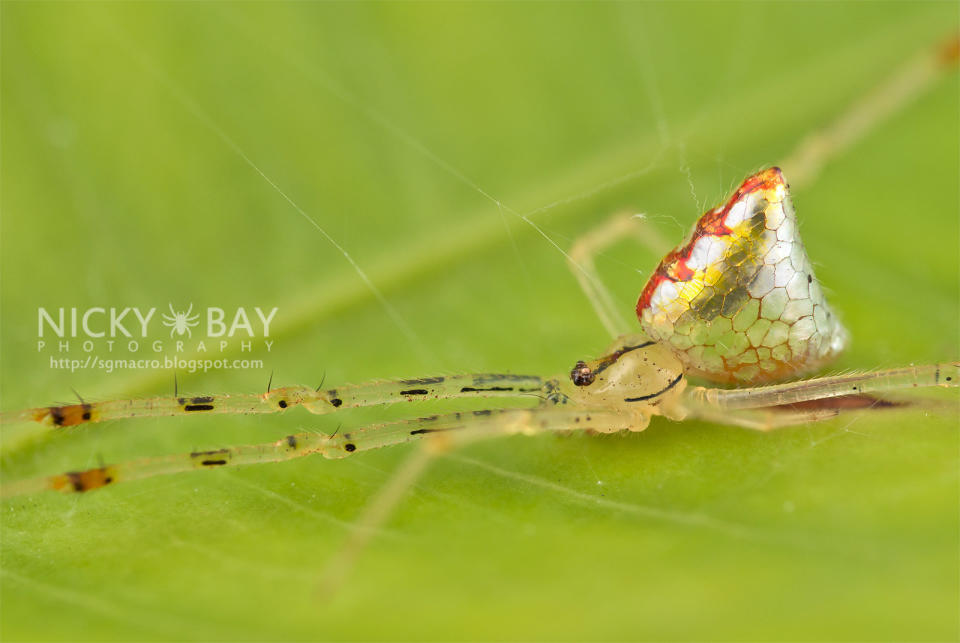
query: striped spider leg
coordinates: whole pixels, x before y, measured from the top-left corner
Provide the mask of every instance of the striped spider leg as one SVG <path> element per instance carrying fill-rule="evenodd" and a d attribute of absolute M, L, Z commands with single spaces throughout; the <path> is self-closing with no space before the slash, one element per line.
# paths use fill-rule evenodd
<path fill-rule="evenodd" d="M 4 484 L 0 498 L 45 491 L 83 492 L 126 481 L 204 469 L 282 461 L 318 454 L 328 458 L 343 458 L 359 452 L 421 440 L 433 448 L 417 450 L 365 508 L 345 545 L 330 558 L 320 578 L 324 592 L 336 591 L 369 539 L 436 453 L 474 441 L 504 435 L 580 431 L 603 433 L 644 430 L 656 414 L 674 420 L 692 418 L 762 430 L 831 418 L 843 410 L 886 406 L 876 393 L 934 386 L 956 386 L 960 379 L 960 363 L 954 362 L 778 383 L 773 382 L 809 372 L 828 362 L 844 347 L 848 334 L 825 300 L 800 239 L 787 185 L 779 168 L 770 168 L 747 178 L 726 203 L 703 214 L 687 243 L 666 254 L 640 295 L 636 311 L 644 333 L 619 336 L 604 357 L 575 363 L 569 375 L 550 377 L 504 374 L 480 374 L 384 381 L 320 390 L 303 387 L 280 388 L 260 395 L 231 395 L 111 401 L 36 408 L 2 415 L 2 422 L 32 421 L 48 424 L 56 430 L 112 419 L 215 413 L 228 414 L 273 413 L 301 406 L 316 414 L 339 413 L 351 408 L 439 398 L 519 397 L 538 401 L 536 406 L 440 414 L 322 434 L 301 432 L 267 443 L 140 459 Z M 718 383 L 761 385 L 730 389 L 689 385 L 687 375 Z"/>
<path fill-rule="evenodd" d="M 921 387 L 958 385 L 960 364 L 945 363 L 773 384 L 808 373 L 831 361 L 845 346 L 848 334 L 825 300 L 799 236 L 787 185 L 779 168 L 770 168 L 748 177 L 725 204 L 708 211 L 699 220 L 688 242 L 665 255 L 637 301 L 637 315 L 644 333 L 619 336 L 602 358 L 576 362 L 569 375 L 548 377 L 491 373 L 372 382 L 321 390 L 299 387 L 279 388 L 260 395 L 231 395 L 124 400 L 35 408 L 2 415 L 2 422 L 35 421 L 60 429 L 112 419 L 198 414 L 249 414 L 281 412 L 299 405 L 316 414 L 339 413 L 351 408 L 435 399 L 512 397 L 537 401 L 537 406 L 442 414 L 369 426 L 330 435 L 303 433 L 268 443 L 144 459 L 11 483 L 3 487 L 2 497 L 42 491 L 83 492 L 119 482 L 200 469 L 287 460 L 315 454 L 338 459 L 359 452 L 428 438 L 447 447 L 475 439 L 508 434 L 582 430 L 600 433 L 644 430 L 656 414 L 678 421 L 693 416 L 717 422 L 764 430 L 831 417 L 843 410 L 875 406 L 882 402 L 872 394 Z M 718 383 L 762 386 L 730 389 L 688 385 L 687 375 Z"/>
<path fill-rule="evenodd" d="M 891 406 L 877 394 L 923 387 L 954 387 L 960 380 L 960 363 L 954 362 L 797 380 L 829 363 L 847 344 L 847 332 L 826 301 L 799 236 L 787 183 L 778 167 L 749 176 L 726 203 L 703 214 L 687 242 L 666 254 L 642 291 L 636 309 L 642 332 L 631 332 L 597 274 L 591 257 L 625 234 L 657 248 L 666 245 L 628 217 L 617 217 L 570 249 L 576 275 L 604 325 L 616 339 L 602 358 L 577 361 L 569 373 L 550 377 L 493 373 L 370 382 L 327 389 L 288 386 L 258 395 L 213 395 L 83 403 L 14 411 L 0 415 L 0 424 L 37 421 L 57 430 L 108 420 L 179 415 L 276 413 L 301 405 L 314 414 L 342 413 L 352 408 L 436 399 L 513 398 L 532 402 L 527 408 L 500 408 L 429 416 L 338 431 L 331 435 L 299 433 L 266 443 L 142 459 L 4 484 L 0 498 L 45 491 L 83 492 L 126 481 L 190 471 L 287 460 L 313 455 L 341 458 L 372 449 L 418 441 L 429 448 L 416 450 L 359 516 L 356 533 L 331 558 L 323 576 L 328 589 L 337 586 L 377 525 L 381 525 L 434 454 L 477 440 L 504 435 L 578 431 L 601 433 L 644 430 L 657 414 L 676 421 L 691 418 L 763 430 L 827 419 L 847 410 L 881 409 Z M 805 139 L 783 165 L 803 182 L 812 181 L 828 159 L 853 144 L 875 125 L 926 87 L 957 56 L 954 42 L 950 54 L 925 52 L 824 129 Z M 694 385 L 687 377 L 723 386 Z"/>

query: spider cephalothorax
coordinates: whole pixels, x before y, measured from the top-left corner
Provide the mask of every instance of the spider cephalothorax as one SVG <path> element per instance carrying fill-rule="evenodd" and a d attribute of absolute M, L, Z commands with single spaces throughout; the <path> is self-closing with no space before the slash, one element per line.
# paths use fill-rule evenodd
<path fill-rule="evenodd" d="M 676 356 L 668 349 L 639 335 L 619 337 L 606 356 L 588 361 L 578 361 L 572 370 L 570 378 L 575 387 L 567 390 L 568 395 L 580 404 L 600 404 L 612 407 L 643 405 L 656 408 L 656 413 L 678 418 L 683 416 L 683 412 L 676 409 L 673 401 L 686 387 L 682 366 Z M 639 430 L 646 426 L 648 418 L 638 421 L 633 430 Z"/>
<path fill-rule="evenodd" d="M 671 348 L 687 368 L 687 372 L 721 382 L 745 381 L 758 382 L 776 380 L 814 370 L 833 358 L 847 344 L 847 333 L 827 303 L 798 233 L 796 217 L 787 185 L 779 168 L 773 167 L 748 177 L 725 204 L 708 211 L 701 217 L 688 241 L 665 256 L 644 288 L 637 304 L 637 314 L 643 328 L 650 338 Z"/>
<path fill-rule="evenodd" d="M 637 309 L 645 334 L 621 334 L 601 358 L 577 361 L 567 378 L 490 372 L 368 382 L 328 389 L 299 386 L 270 389 L 262 394 L 179 396 L 43 407 L 0 414 L 0 422 L 35 421 L 61 428 L 114 419 L 171 415 L 277 413 L 299 405 L 316 414 L 341 413 L 353 408 L 442 399 L 507 398 L 536 402 L 536 406 L 494 408 L 429 415 L 332 432 L 303 432 L 266 443 L 155 457 L 21 481 L 0 490 L 0 498 L 39 491 L 85 492 L 124 481 L 193 470 L 287 460 L 316 454 L 332 459 L 415 440 L 432 439 L 439 449 L 497 435 L 577 430 L 596 434 L 644 430 L 655 415 L 675 420 L 694 417 L 763 430 L 824 419 L 846 410 L 895 406 L 871 393 L 918 387 L 955 386 L 960 378 L 960 363 L 943 363 L 733 389 L 689 385 L 686 375 L 693 374 L 717 381 L 753 380 L 762 382 L 817 368 L 843 348 L 847 334 L 826 304 L 796 230 L 796 219 L 780 169 L 772 168 L 749 177 L 725 205 L 709 210 L 699 221 L 689 241 L 664 257 L 641 295 Z M 189 313 L 174 313 L 168 325 L 187 333 L 196 322 Z M 598 312 L 610 297 L 607 293 L 593 303 Z"/>

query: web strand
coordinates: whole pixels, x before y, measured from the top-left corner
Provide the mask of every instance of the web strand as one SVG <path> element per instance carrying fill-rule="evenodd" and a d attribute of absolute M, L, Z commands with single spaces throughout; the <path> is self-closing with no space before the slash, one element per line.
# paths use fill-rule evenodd
<path fill-rule="evenodd" d="M 220 127 L 192 96 L 156 63 L 149 59 L 130 42 L 126 35 L 121 33 L 114 23 L 109 25 L 119 41 L 132 51 L 145 69 L 165 86 L 182 105 L 211 131 L 255 172 L 297 212 L 321 234 L 346 260 L 411 344 L 423 354 L 431 354 L 427 346 L 384 295 L 350 253 L 311 216 L 296 202 L 264 171 L 258 166 L 235 140 Z"/>

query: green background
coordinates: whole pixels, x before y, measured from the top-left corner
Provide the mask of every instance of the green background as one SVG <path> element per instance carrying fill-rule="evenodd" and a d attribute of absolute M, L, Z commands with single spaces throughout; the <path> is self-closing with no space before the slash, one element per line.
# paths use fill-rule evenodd
<path fill-rule="evenodd" d="M 602 351 L 609 341 L 557 249 L 515 215 L 565 201 L 530 217 L 562 248 L 615 211 L 646 212 L 662 234 L 678 242 L 696 219 L 752 171 L 784 159 L 802 139 L 918 52 L 934 46 L 959 28 L 955 3 L 454 3 L 2 2 L 2 367 L 3 410 L 85 399 L 171 394 L 170 371 L 67 372 L 49 367 L 50 352 L 37 352 L 37 308 L 80 307 L 278 307 L 273 350 L 253 352 L 265 368 L 178 375 L 181 392 L 262 392 L 272 370 L 275 385 L 359 382 L 367 379 L 491 370 L 551 374 Z M 335 462 L 314 458 L 280 464 L 154 478 L 79 496 L 39 495 L 2 502 L 1 634 L 4 640 L 363 639 L 504 640 L 955 640 L 958 633 L 958 442 L 956 396 L 944 391 L 939 409 L 859 416 L 764 435 L 705 423 L 657 421 L 642 435 L 503 438 L 441 458 L 417 484 L 334 596 L 317 596 L 317 575 L 351 533 L 349 525 L 412 449 L 403 446 Z M 855 339 L 833 372 L 953 359 L 958 355 L 958 80 L 954 70 L 828 165 L 820 179 L 794 191 L 804 237 L 822 283 Z M 112 422 L 54 435 L 29 427 L 3 427 L 5 482 L 143 456 L 274 440 L 304 427 L 325 431 L 429 411 L 402 405 L 336 416 L 199 417 Z M 658 256 L 625 242 L 597 260 L 627 315 Z M 241 157 L 242 153 L 353 256 L 416 337 L 412 341 L 340 253 Z"/>

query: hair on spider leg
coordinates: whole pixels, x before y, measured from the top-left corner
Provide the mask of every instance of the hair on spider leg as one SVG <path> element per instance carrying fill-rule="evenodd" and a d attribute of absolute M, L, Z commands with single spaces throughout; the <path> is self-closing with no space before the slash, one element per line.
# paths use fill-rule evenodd
<path fill-rule="evenodd" d="M 77 391 L 77 390 L 72 387 L 70 387 L 71 390 L 80 402 L 82 404 L 86 404 L 86 402 L 85 401 Z"/>
<path fill-rule="evenodd" d="M 591 384 L 602 370 L 602 362 L 598 361 L 591 361 L 592 367 L 585 362 L 579 361 L 570 373 L 570 377 L 576 386 L 585 386 Z M 112 482 L 113 478 L 109 477 L 107 473 L 102 473 L 103 482 L 98 485 L 99 480 L 95 478 L 92 474 L 88 474 L 85 478 L 78 473 L 74 473 L 69 479 L 74 491 L 81 491 L 94 488 Z M 376 525 L 379 522 L 385 521 L 389 516 L 389 511 L 392 506 L 391 499 L 399 499 L 401 492 L 394 492 L 387 495 L 387 501 L 383 503 L 384 510 L 378 513 L 373 513 L 372 517 L 368 520 L 368 524 Z M 553 392 L 556 389 L 544 388 L 546 395 L 535 393 L 531 393 L 543 401 L 544 405 L 548 402 L 560 403 L 557 401 L 565 399 L 564 395 L 561 391 Z M 292 449 L 298 449 L 303 450 L 298 440 L 303 441 L 302 436 L 289 436 L 277 442 L 286 442 L 286 445 Z M 346 402 L 346 407 L 350 406 L 351 399 L 348 395 L 344 395 L 342 400 L 338 397 L 332 394 L 331 398 L 327 404 L 333 407 L 338 407 Z M 415 468 L 412 474 L 406 477 L 402 476 L 393 489 L 402 489 L 404 483 L 410 485 L 415 477 L 417 471 Z M 798 402 L 793 402 L 792 408 L 797 410 L 804 409 L 804 404 L 808 408 L 813 407 L 818 400 L 803 400 Z M 363 546 L 363 540 L 352 548 L 348 548 L 348 552 L 344 557 L 348 562 L 347 567 L 349 567 L 349 561 L 356 556 L 356 551 Z M 690 167 L 684 159 L 684 164 L 681 168 L 690 183 Z M 855 395 L 848 395 L 845 402 L 845 396 L 841 396 L 832 399 L 838 400 L 834 404 L 840 403 L 848 403 L 850 397 L 858 397 Z M 603 435 L 607 431 L 598 431 L 590 427 L 586 432 L 595 436 Z M 872 407 L 882 403 L 878 398 L 874 398 L 874 401 L 863 401 L 867 406 Z M 572 424 L 568 426 L 582 426 L 581 418 L 571 418 Z M 273 372 L 271 372 L 267 388 L 267 394 L 271 392 Z M 774 408 L 785 411 L 792 406 L 789 403 Z M 338 425 L 331 438 L 338 436 L 341 430 L 342 425 Z M 592 390 L 577 391 L 585 397 L 594 391 Z M 561 435 L 571 435 L 578 431 L 572 430 L 560 432 Z M 326 372 L 323 375 L 323 380 L 316 390 L 317 393 L 323 388 Z M 937 367 L 937 374 L 933 379 L 935 382 L 940 380 L 939 367 Z M 797 367 L 792 365 L 788 365 L 791 371 L 795 373 L 799 371 Z M 727 344 L 718 341 L 718 345 L 726 350 L 728 348 Z M 50 410 L 51 415 L 57 412 L 62 417 L 64 412 L 61 410 L 56 411 Z M 174 374 L 175 392 L 175 398 L 177 389 L 176 374 Z M 564 380 L 563 384 L 567 385 L 568 380 L 562 376 L 557 379 Z M 605 374 L 600 374 L 602 383 L 607 379 Z M 280 400 L 279 404 L 283 409 L 286 403 L 284 400 Z M 306 429 L 312 432 L 316 433 L 320 436 L 320 432 L 313 429 Z M 721 411 L 715 416 L 723 418 L 723 412 Z M 848 432 L 848 427 L 852 424 L 852 420 L 843 430 Z M 958 56 L 955 50 L 952 56 L 955 60 Z M 623 400 L 628 402 L 632 399 L 643 399 L 636 397 Z M 349 433 L 345 438 L 349 444 L 350 438 Z M 473 387 L 466 387 L 461 392 L 470 389 L 471 391 Z M 951 378 L 947 376 L 945 381 L 950 382 Z M 694 200 L 698 200 L 696 194 L 693 194 Z M 673 217 L 668 217 L 672 220 L 679 225 Z M 858 393 L 855 384 L 853 391 Z M 499 201 L 495 201 L 499 207 L 501 205 Z M 589 420 L 589 416 L 584 416 L 584 419 Z M 58 425 L 62 424 L 62 422 L 54 422 Z M 693 186 L 691 181 L 691 191 L 693 191 Z M 830 292 L 826 289 L 821 289 L 825 292 Z M 626 439 L 626 434 L 620 434 Z M 837 391 L 843 390 L 838 386 Z M 619 422 L 615 426 L 622 426 Z M 860 394 L 861 396 L 866 397 L 866 394 Z M 218 411 L 220 402 L 218 398 Z M 582 381 L 577 381 L 578 376 Z M 351 452 L 354 449 L 346 449 Z M 798 389 L 801 388 L 798 382 Z M 843 386 L 848 386 L 844 382 Z M 912 386 L 917 386 L 916 382 Z M 362 446 L 360 450 L 365 450 Z M 392 501 L 394 504 L 397 500 Z M 325 405 L 322 408 L 326 409 Z M 263 447 L 265 452 L 266 447 Z"/>
<path fill-rule="evenodd" d="M 960 364 L 889 369 L 856 376 L 836 376 L 779 383 L 768 383 L 814 370 L 840 348 L 798 333 L 800 348 L 779 357 L 766 349 L 764 374 L 738 353 L 716 360 L 694 350 L 709 344 L 708 337 L 687 337 L 687 344 L 673 341 L 686 332 L 669 320 L 687 315 L 687 326 L 710 330 L 716 315 L 715 297 L 696 298 L 681 287 L 746 253 L 757 272 L 772 249 L 774 230 L 750 223 L 793 220 L 795 216 L 782 172 L 775 166 L 747 178 L 725 204 L 705 213 L 685 243 L 665 255 L 639 298 L 635 311 L 644 333 L 619 335 L 606 355 L 577 363 L 569 374 L 552 377 L 491 373 L 381 381 L 332 389 L 319 396 L 302 387 L 278 389 L 276 396 L 254 396 L 208 396 L 182 400 L 111 401 L 97 405 L 99 419 L 169 415 L 192 411 L 217 411 L 225 413 L 274 412 L 306 398 L 316 407 L 308 410 L 327 414 L 331 408 L 388 405 L 399 399 L 424 398 L 431 390 L 436 398 L 505 397 L 534 394 L 546 401 L 537 409 L 473 411 L 466 439 L 547 431 L 642 432 L 655 414 L 679 421 L 690 416 L 764 431 L 834 415 L 839 402 L 821 402 L 807 409 L 815 401 L 858 394 L 947 384 L 940 376 L 960 372 Z M 303 434 L 273 442 L 216 451 L 232 457 L 199 462 L 206 467 L 275 462 L 317 453 L 336 460 L 350 453 L 400 444 L 416 437 L 462 428 L 461 413 L 447 414 L 439 427 L 436 415 L 373 425 L 341 437 L 339 425 L 333 435 L 315 440 Z M 215 452 L 196 453 L 121 463 L 123 474 L 141 478 L 194 470 L 197 459 Z M 12 417 L 36 421 L 50 417 L 56 426 L 78 425 L 80 406 L 31 408 Z M 29 480 L 5 496 L 41 489 L 68 490 L 63 475 Z M 805 250 L 792 225 L 784 228 L 801 265 L 793 267 L 800 278 L 810 274 Z M 689 388 L 683 382 L 685 374 L 699 375 L 711 383 L 745 383 L 749 386 L 730 389 L 706 385 Z M 731 347 L 746 331 L 731 327 L 730 333 L 713 339 L 721 348 Z M 712 259 L 695 252 L 706 239 L 724 251 Z M 798 301 L 813 300 L 828 313 L 822 291 L 797 295 Z M 843 330 L 835 322 L 815 331 L 827 339 Z M 784 414 L 770 418 L 770 407 L 805 403 Z M 99 480 L 91 478 L 72 485 L 75 492 L 95 488 Z M 267 393 L 273 388 L 271 371 Z M 760 319 L 757 303 L 753 318 Z M 865 399 L 866 407 L 879 404 Z"/>
<path fill-rule="evenodd" d="M 268 384 L 266 389 L 266 393 L 270 394 L 271 390 L 272 382 L 274 372 L 272 369 L 268 380 Z"/>
<path fill-rule="evenodd" d="M 899 408 L 909 406 L 913 406 L 916 402 L 890 400 L 866 394 L 852 394 L 830 398 L 789 403 L 770 407 L 774 412 L 803 411 L 835 411 L 838 415 L 843 411 L 889 408 Z"/>
<path fill-rule="evenodd" d="M 42 413 L 37 418 L 49 416 L 50 420 L 55 427 L 61 427 L 72 426 L 90 421 L 93 416 L 93 411 L 94 405 L 85 401 L 76 390 L 70 387 L 75 396 L 80 400 L 80 404 L 69 404 L 61 402 L 57 402 L 54 406 L 48 407 L 43 407 Z"/>
<path fill-rule="evenodd" d="M 330 439 L 328 435 L 322 431 L 308 426 L 303 426 L 303 430 L 319 437 Z M 288 435 L 284 440 L 289 438 Z"/>
<path fill-rule="evenodd" d="M 526 392 L 518 394 L 518 397 L 532 397 L 540 400 L 541 404 L 548 403 L 546 402 L 556 403 L 548 397 L 538 392 Z"/>
<path fill-rule="evenodd" d="M 315 391 L 318 392 L 323 388 L 325 382 L 326 376 L 326 370 L 325 368 L 322 374 L 322 375 L 320 384 L 316 387 Z"/>

